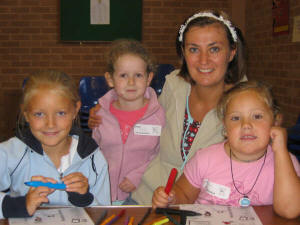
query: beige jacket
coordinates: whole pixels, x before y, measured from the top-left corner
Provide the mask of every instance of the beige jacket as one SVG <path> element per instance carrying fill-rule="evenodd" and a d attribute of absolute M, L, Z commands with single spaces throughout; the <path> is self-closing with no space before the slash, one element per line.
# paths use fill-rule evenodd
<path fill-rule="evenodd" d="M 191 85 L 178 76 L 177 75 L 180 70 L 176 70 L 169 74 L 166 78 L 162 93 L 159 99 L 160 103 L 165 110 L 166 116 L 166 125 L 162 132 L 160 139 L 160 150 L 157 156 L 148 166 L 142 178 L 142 180 L 137 190 L 132 193 L 132 198 L 140 204 L 151 204 L 153 191 L 159 186 L 165 186 L 170 172 L 173 167 L 177 168 L 178 172 L 177 178 L 179 178 L 182 172 L 180 168 L 183 162 L 181 155 L 180 143 L 182 138 L 183 128 L 183 123 L 186 105 L 186 98 L 190 93 Z M 215 108 L 207 113 L 197 133 L 188 155 L 188 160 L 194 155 L 197 150 L 222 141 L 224 140 L 222 133 L 223 126 L 217 117 Z"/>

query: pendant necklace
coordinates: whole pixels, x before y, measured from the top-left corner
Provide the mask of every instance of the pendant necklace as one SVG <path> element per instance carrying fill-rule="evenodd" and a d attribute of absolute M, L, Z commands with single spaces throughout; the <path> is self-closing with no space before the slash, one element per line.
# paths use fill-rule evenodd
<path fill-rule="evenodd" d="M 251 202 L 248 196 L 248 195 L 253 189 L 260 175 L 265 163 L 267 153 L 267 149 L 265 152 L 263 156 L 264 156 L 264 159 L 262 165 L 256 178 L 254 183 L 251 188 L 247 193 L 244 193 L 240 192 L 236 186 L 233 174 L 232 163 L 232 156 L 233 154 L 230 147 L 230 160 L 231 172 L 233 184 L 237 192 L 242 195 L 242 196 L 239 201 L 239 205 L 242 207 L 246 207 L 250 206 Z M 258 161 L 261 157 L 257 159 Z"/>

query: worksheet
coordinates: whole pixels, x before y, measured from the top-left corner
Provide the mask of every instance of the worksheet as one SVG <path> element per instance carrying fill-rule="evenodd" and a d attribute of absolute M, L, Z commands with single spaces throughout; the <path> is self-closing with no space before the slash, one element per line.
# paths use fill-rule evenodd
<path fill-rule="evenodd" d="M 9 219 L 9 224 L 12 225 L 35 225 L 39 224 L 48 225 L 66 225 L 66 224 L 70 225 L 74 224 L 79 225 L 94 225 L 94 223 L 83 208 L 77 208 L 73 207 L 75 208 L 68 208 L 46 209 L 41 209 L 37 210 L 33 217 L 29 218 L 13 218 Z"/>
<path fill-rule="evenodd" d="M 180 209 L 191 210 L 203 214 L 200 216 L 187 217 L 186 225 L 263 225 L 252 207 L 248 207 L 242 208 L 229 206 L 209 205 L 191 204 L 193 205 L 180 205 Z"/>

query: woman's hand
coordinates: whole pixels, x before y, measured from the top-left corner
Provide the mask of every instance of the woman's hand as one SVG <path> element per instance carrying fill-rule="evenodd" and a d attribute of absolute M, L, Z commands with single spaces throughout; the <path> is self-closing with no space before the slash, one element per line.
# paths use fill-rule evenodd
<path fill-rule="evenodd" d="M 101 106 L 98 104 L 96 105 L 92 108 L 90 109 L 89 114 L 88 125 L 90 129 L 92 129 L 100 125 L 102 121 L 102 118 L 98 115 L 95 114 L 100 110 Z"/>
<path fill-rule="evenodd" d="M 71 192 L 76 192 L 80 194 L 86 194 L 88 190 L 89 184 L 88 185 L 88 180 L 82 173 L 78 172 L 74 172 L 74 173 L 69 174 L 62 178 L 61 180 L 66 186 L 66 191 Z"/>
<path fill-rule="evenodd" d="M 152 199 L 152 208 L 162 207 L 166 207 L 170 204 L 175 204 L 175 193 L 172 189 L 169 194 L 169 195 L 165 193 L 165 187 L 161 186 L 154 191 L 154 193 Z"/>
<path fill-rule="evenodd" d="M 38 207 L 43 203 L 47 203 L 49 201 L 47 197 L 47 196 L 55 191 L 55 189 L 52 189 L 48 187 L 39 186 L 41 187 L 30 187 L 30 188 L 26 196 L 26 208 L 29 215 L 32 216 L 35 212 Z M 41 176 L 33 176 L 31 179 L 31 181 L 39 181 L 47 183 L 45 182 L 57 183 L 57 181 L 52 178 L 49 178 Z"/>

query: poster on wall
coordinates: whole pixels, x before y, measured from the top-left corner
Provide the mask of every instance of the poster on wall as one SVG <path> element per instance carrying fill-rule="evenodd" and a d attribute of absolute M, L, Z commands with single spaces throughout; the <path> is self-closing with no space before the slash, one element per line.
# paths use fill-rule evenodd
<path fill-rule="evenodd" d="M 288 34 L 289 32 L 289 0 L 272 0 L 272 9 L 273 29 L 273 35 Z"/>
<path fill-rule="evenodd" d="M 121 38 L 127 38 L 141 40 L 142 36 L 142 0 L 132 0 L 128 1 L 120 0 L 60 0 L 60 31 L 61 41 L 75 41 L 83 42 L 106 41 L 112 41 Z"/>

